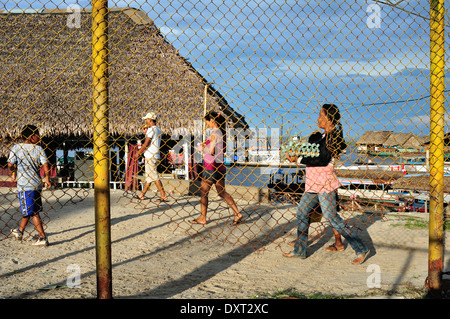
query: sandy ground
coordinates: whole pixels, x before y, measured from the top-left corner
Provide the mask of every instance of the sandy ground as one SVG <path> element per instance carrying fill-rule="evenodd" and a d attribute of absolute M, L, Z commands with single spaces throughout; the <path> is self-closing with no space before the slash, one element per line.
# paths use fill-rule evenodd
<path fill-rule="evenodd" d="M 379 215 L 363 215 L 358 217 L 361 237 L 371 250 L 370 256 L 364 264 L 355 266 L 350 263 L 355 253 L 348 245 L 344 252 L 326 252 L 323 248 L 334 240 L 328 227 L 320 236 L 315 236 L 326 227 L 318 227 L 312 232 L 307 260 L 282 257 L 282 252 L 290 251 L 287 242 L 293 239 L 294 207 L 282 204 L 249 204 L 238 200 L 238 207 L 243 211 L 245 222 L 236 227 L 230 226 L 232 214 L 225 203 L 215 198 L 211 198 L 208 225 L 190 225 L 190 220 L 198 216 L 199 198 L 190 196 L 172 196 L 169 202 L 158 206 L 153 200 L 141 201 L 131 199 L 121 190 L 111 190 L 112 282 L 113 298 L 223 299 L 265 297 L 284 290 L 294 290 L 304 294 L 321 293 L 325 295 L 353 295 L 382 294 L 390 290 L 400 291 L 399 297 L 414 298 L 413 288 L 422 289 L 427 276 L 428 230 L 413 230 L 397 225 L 405 223 L 405 216 L 388 215 L 381 219 Z M 50 220 L 46 231 L 51 245 L 44 248 L 33 247 L 29 238 L 21 243 L 10 237 L 0 241 L 0 299 L 35 298 L 66 299 L 97 298 L 94 199 L 93 190 L 83 190 L 74 197 L 75 189 L 46 191 L 46 207 Z M 35 228 L 29 224 L 28 230 Z"/>

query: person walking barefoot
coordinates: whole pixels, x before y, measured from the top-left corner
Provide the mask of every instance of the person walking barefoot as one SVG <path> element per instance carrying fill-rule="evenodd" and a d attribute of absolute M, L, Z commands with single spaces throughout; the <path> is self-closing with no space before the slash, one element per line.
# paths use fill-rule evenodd
<path fill-rule="evenodd" d="M 224 116 L 214 111 L 210 111 L 204 118 L 206 125 L 212 132 L 205 143 L 199 144 L 199 150 L 204 153 L 204 169 L 202 174 L 202 178 L 200 191 L 201 197 L 201 216 L 191 221 L 192 224 L 197 224 L 206 225 L 207 221 L 207 213 L 209 200 L 208 197 L 210 189 L 214 184 L 218 194 L 230 207 L 233 211 L 234 215 L 233 221 L 231 225 L 235 226 L 242 222 L 243 215 L 240 213 L 233 198 L 225 189 L 225 184 L 226 168 L 224 164 L 224 158 L 226 135 L 226 121 Z"/>

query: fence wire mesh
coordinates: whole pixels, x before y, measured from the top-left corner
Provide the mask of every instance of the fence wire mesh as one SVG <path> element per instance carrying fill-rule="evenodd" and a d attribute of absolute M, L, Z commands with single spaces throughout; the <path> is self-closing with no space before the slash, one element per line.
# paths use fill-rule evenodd
<path fill-rule="evenodd" d="M 120 193 L 120 203 L 142 212 L 153 206 L 171 218 L 171 227 L 200 238 L 257 247 L 280 238 L 289 243 L 297 237 L 297 207 L 305 188 L 305 165 L 288 162 L 286 155 L 308 157 L 301 147 L 318 128 L 318 119 L 322 104 L 331 103 L 338 106 L 347 147 L 333 164 L 341 186 L 337 189 L 339 212 L 351 231 L 359 231 L 394 212 L 428 212 L 430 141 L 429 1 L 372 2 L 360 1 L 262 1 L 218 2 L 188 1 L 115 3 L 108 9 L 110 182 L 112 190 Z M 2 239 L 10 237 L 10 231 L 18 227 L 23 213 L 17 193 L 19 178 L 26 186 L 30 181 L 19 171 L 13 178 L 7 166 L 14 144 L 24 157 L 34 157 L 24 149 L 21 130 L 27 124 L 37 125 L 48 162 L 52 188 L 42 190 L 42 209 L 40 214 L 45 230 L 52 225 L 47 213 L 91 196 L 94 177 L 92 107 L 92 11 L 89 3 L 45 3 L 37 1 L 25 4 L 8 2 L 0 13 L 0 77 L 2 165 L 0 226 Z M 205 157 L 198 145 L 210 141 L 215 126 L 204 119 L 213 110 L 225 118 L 224 142 L 225 192 L 220 184 L 208 193 L 209 187 L 202 185 Z M 317 214 L 311 220 L 309 237 L 318 239 L 329 229 L 327 219 Z M 198 217 L 208 197 L 206 224 Z M 31 237 L 36 229 L 28 225 L 24 235 Z M 160 147 L 152 145 L 161 135 Z M 243 223 L 234 224 L 240 213 Z M 149 190 L 144 193 L 146 182 L 151 182 Z M 140 153 L 149 146 L 147 154 Z"/>

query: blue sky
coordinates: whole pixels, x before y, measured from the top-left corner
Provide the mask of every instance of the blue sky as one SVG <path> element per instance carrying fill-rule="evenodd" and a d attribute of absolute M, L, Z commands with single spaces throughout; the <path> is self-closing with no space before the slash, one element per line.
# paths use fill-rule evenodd
<path fill-rule="evenodd" d="M 109 6 L 140 8 L 148 14 L 166 37 L 193 66 L 224 95 L 230 105 L 245 116 L 252 127 L 283 128 L 283 133 L 306 135 L 317 128 L 317 117 L 320 105 L 326 102 L 339 104 L 343 117 L 344 130 L 348 136 L 358 136 L 369 130 L 389 130 L 427 135 L 429 131 L 429 26 L 429 1 L 391 1 L 399 3 L 397 8 L 380 4 L 368 12 L 368 6 L 377 4 L 372 1 L 339 0 L 303 1 L 286 0 L 282 1 L 174 0 L 170 1 L 110 1 Z M 82 1 L 62 2 L 46 2 L 45 7 L 64 7 L 76 3 L 83 7 L 90 7 L 90 2 Z M 5 7 L 43 7 L 41 2 L 21 3 L 7 2 Z M 369 27 L 371 17 L 379 13 L 380 28 Z"/>
<path fill-rule="evenodd" d="M 370 1 L 249 1 L 209 1 L 183 2 L 171 1 L 169 6 L 161 3 L 152 7 L 149 13 L 170 42 L 224 95 L 232 106 L 245 115 L 252 126 L 274 128 L 283 126 L 283 130 L 304 135 L 315 129 L 319 105 L 325 102 L 332 102 L 340 105 L 344 120 L 344 126 L 348 135 L 361 135 L 367 130 L 390 130 L 428 135 L 429 93 L 429 21 L 418 16 L 429 17 L 429 1 L 402 1 L 399 5 L 403 10 L 379 4 L 380 28 L 369 28 L 368 19 L 375 11 L 367 12 L 368 5 L 377 3 Z M 158 13 L 153 16 L 151 10 Z"/>

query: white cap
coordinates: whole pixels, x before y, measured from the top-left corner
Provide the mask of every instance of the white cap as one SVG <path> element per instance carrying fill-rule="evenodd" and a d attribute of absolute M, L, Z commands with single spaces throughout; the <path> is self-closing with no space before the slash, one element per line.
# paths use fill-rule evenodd
<path fill-rule="evenodd" d="M 144 117 L 142 117 L 143 120 L 150 119 L 155 120 L 157 119 L 157 115 L 155 113 L 151 112 L 147 113 Z"/>

